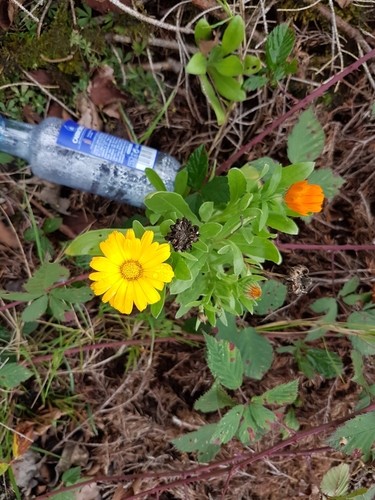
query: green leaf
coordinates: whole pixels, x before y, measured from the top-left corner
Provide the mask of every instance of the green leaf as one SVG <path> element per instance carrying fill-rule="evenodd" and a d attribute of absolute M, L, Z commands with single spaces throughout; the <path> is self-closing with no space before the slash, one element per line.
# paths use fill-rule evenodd
<path fill-rule="evenodd" d="M 214 337 L 204 334 L 206 340 L 207 350 L 207 361 L 209 369 L 213 375 L 224 387 L 235 390 L 241 386 L 243 377 L 244 368 L 240 353 L 237 347 L 229 342 L 225 341 L 217 341 Z"/>
<path fill-rule="evenodd" d="M 157 302 L 153 304 L 151 304 L 150 310 L 153 317 L 157 319 L 160 315 L 164 308 L 165 301 L 166 295 L 166 287 L 165 287 L 160 291 L 159 292 L 160 296 L 160 300 Z"/>
<path fill-rule="evenodd" d="M 216 237 L 221 231 L 223 226 L 221 224 L 214 222 L 208 222 L 204 224 L 203 224 L 200 229 L 200 236 L 204 239 L 212 239 Z"/>
<path fill-rule="evenodd" d="M 235 15 L 230 21 L 227 27 L 224 32 L 222 39 L 222 48 L 226 54 L 233 52 L 239 48 L 245 36 L 245 24 L 243 18 L 239 15 Z"/>
<path fill-rule="evenodd" d="M 273 349 L 268 339 L 258 334 L 254 328 L 250 327 L 241 330 L 237 330 L 233 316 L 228 316 L 228 324 L 226 327 L 222 322 L 218 322 L 218 330 L 217 339 L 232 342 L 239 349 L 244 367 L 244 374 L 248 377 L 258 380 L 260 380 L 263 376 L 270 368 L 273 360 Z"/>
<path fill-rule="evenodd" d="M 236 404 L 234 401 L 220 385 L 215 382 L 212 387 L 195 402 L 194 407 L 195 410 L 204 412 L 204 413 L 216 411 L 219 409 L 224 408 L 228 406 L 232 407 Z"/>
<path fill-rule="evenodd" d="M 334 198 L 338 194 L 340 189 L 342 185 L 346 182 L 345 179 L 338 175 L 335 175 L 330 168 L 321 168 L 316 170 L 310 175 L 308 179 L 310 184 L 317 184 L 321 186 L 323 190 L 325 197 L 330 200 Z"/>
<path fill-rule="evenodd" d="M 195 42 L 199 47 L 199 42 L 201 41 L 208 40 L 211 38 L 212 34 L 212 29 L 210 25 L 206 19 L 205 18 L 201 18 L 196 24 L 194 31 Z"/>
<path fill-rule="evenodd" d="M 287 155 L 292 164 L 305 161 L 314 161 L 319 157 L 322 152 L 324 147 L 325 137 L 324 131 L 321 125 L 315 116 L 311 107 L 301 114 L 297 122 L 288 137 L 288 142 Z"/>
<path fill-rule="evenodd" d="M 290 404 L 294 403 L 298 396 L 298 380 L 294 380 L 287 383 L 281 384 L 265 392 L 259 397 L 262 402 L 266 402 L 269 404 L 276 404 L 281 405 L 286 404 Z"/>
<path fill-rule="evenodd" d="M 81 468 L 82 467 L 78 466 L 69 469 L 64 472 L 61 479 L 67 487 L 68 486 L 76 484 L 80 479 L 81 477 Z"/>
<path fill-rule="evenodd" d="M 229 190 L 230 194 L 230 202 L 233 203 L 239 199 L 246 193 L 246 189 L 247 185 L 246 179 L 243 173 L 240 169 L 236 168 L 231 168 L 227 174 Z"/>
<path fill-rule="evenodd" d="M 195 190 L 199 190 L 202 187 L 208 172 L 208 156 L 203 144 L 193 151 L 193 152 L 189 157 L 186 163 L 185 167 L 187 171 L 188 175 L 188 185 Z"/>
<path fill-rule="evenodd" d="M 299 233 L 299 228 L 297 224 L 290 218 L 286 216 L 279 213 L 270 212 L 267 219 L 267 226 L 282 232 L 289 234 L 295 235 Z"/>
<path fill-rule="evenodd" d="M 263 260 L 269 260 L 276 263 L 276 264 L 280 264 L 282 260 L 280 253 L 276 246 L 267 238 L 256 236 L 254 236 L 251 245 L 246 252 L 244 252 L 247 256 L 252 257 Z"/>
<path fill-rule="evenodd" d="M 372 308 L 361 311 L 357 311 L 350 314 L 347 320 L 347 327 L 353 330 L 357 330 L 357 332 L 353 332 L 353 335 L 350 335 L 350 339 L 354 348 L 364 355 L 364 356 L 375 355 L 375 308 Z"/>
<path fill-rule="evenodd" d="M 45 292 L 39 292 L 34 293 L 22 292 L 12 292 L 0 291 L 0 298 L 5 299 L 3 300 L 18 301 L 27 302 L 34 299 L 39 297 L 39 296 Z"/>
<path fill-rule="evenodd" d="M 148 180 L 157 191 L 167 191 L 167 189 L 163 181 L 156 171 L 154 169 L 150 168 L 146 168 L 145 170 L 145 174 Z"/>
<path fill-rule="evenodd" d="M 7 390 L 10 390 L 16 387 L 23 382 L 30 378 L 34 374 L 29 370 L 20 364 L 16 363 L 7 363 L 0 365 L 0 386 Z"/>
<path fill-rule="evenodd" d="M 293 31 L 287 24 L 283 23 L 275 27 L 268 36 L 265 44 L 266 60 L 267 67 L 272 70 L 286 62 L 286 60 L 290 54 L 293 48 L 295 36 Z"/>
<path fill-rule="evenodd" d="M 233 438 L 237 431 L 245 408 L 244 405 L 237 405 L 230 409 L 221 419 L 218 423 L 216 428 L 211 438 L 211 443 L 216 445 L 223 444 L 227 443 Z"/>
<path fill-rule="evenodd" d="M 59 281 L 67 279 L 69 275 L 68 269 L 64 267 L 57 263 L 50 263 L 48 262 L 43 264 L 25 284 L 24 287 L 27 292 L 34 293 L 42 293 L 47 290 L 51 286 Z"/>
<path fill-rule="evenodd" d="M 70 306 L 68 305 L 63 301 L 53 296 L 49 296 L 48 306 L 51 312 L 52 316 L 58 320 L 59 321 L 64 321 L 65 317 L 65 313 L 70 309 Z"/>
<path fill-rule="evenodd" d="M 16 159 L 12 156 L 6 153 L 2 152 L 0 152 L 0 164 L 5 165 L 9 163 L 10 163 Z"/>
<path fill-rule="evenodd" d="M 343 364 L 341 359 L 339 355 L 331 351 L 320 349 L 308 348 L 306 355 L 306 359 L 314 370 L 319 373 L 326 378 L 334 378 L 340 375 L 343 371 Z"/>
<path fill-rule="evenodd" d="M 199 215 L 201 220 L 205 222 L 209 221 L 214 211 L 214 203 L 211 201 L 207 201 L 209 202 L 204 202 L 199 208 Z"/>
<path fill-rule="evenodd" d="M 338 295 L 340 297 L 344 297 L 355 292 L 357 289 L 359 285 L 360 281 L 358 277 L 354 275 L 351 279 L 347 281 L 339 292 Z"/>
<path fill-rule="evenodd" d="M 364 373 L 365 373 L 363 356 L 357 351 L 352 349 L 351 354 L 352 362 L 353 366 L 354 374 L 351 380 L 361 386 L 367 388 L 368 386 Z"/>
<path fill-rule="evenodd" d="M 268 78 L 266 76 L 262 76 L 254 75 L 255 76 L 251 76 L 244 81 L 242 88 L 247 91 L 253 91 L 265 86 L 268 82 Z"/>
<path fill-rule="evenodd" d="M 87 286 L 82 286 L 78 288 L 55 288 L 51 290 L 50 295 L 58 299 L 63 300 L 69 303 L 76 303 L 81 304 L 86 302 L 90 300 L 93 296 L 91 289 Z"/>
<path fill-rule="evenodd" d="M 337 316 L 338 310 L 338 305 L 335 299 L 331 297 L 325 297 L 318 299 L 311 304 L 310 307 L 314 312 L 318 313 L 327 312 L 322 316 L 321 316 L 317 322 L 317 325 L 323 324 L 328 326 L 317 327 L 313 327 L 308 334 L 306 338 L 307 341 L 312 341 L 317 339 L 324 335 L 329 328 L 329 324 L 335 322 Z"/>
<path fill-rule="evenodd" d="M 262 284 L 262 295 L 260 299 L 254 308 L 254 314 L 261 315 L 266 315 L 276 310 L 282 306 L 286 298 L 287 292 L 287 287 L 282 283 L 278 281 L 274 280 L 269 280 Z"/>
<path fill-rule="evenodd" d="M 38 319 L 46 312 L 48 304 L 48 295 L 44 295 L 32 301 L 23 311 L 21 316 L 22 320 L 26 322 L 30 322 L 34 321 Z"/>
<path fill-rule="evenodd" d="M 216 94 L 215 90 L 213 86 L 210 82 L 206 75 L 199 75 L 199 78 L 202 91 L 215 113 L 217 122 L 219 126 L 224 124 L 226 119 L 226 113 L 224 108 L 221 102 Z"/>
<path fill-rule="evenodd" d="M 262 67 L 262 65 L 261 60 L 257 57 L 253 55 L 246 55 L 244 59 L 243 66 L 243 74 L 247 76 L 253 75 L 258 72 L 259 72 Z"/>
<path fill-rule="evenodd" d="M 259 403 L 251 403 L 244 409 L 242 420 L 238 432 L 238 437 L 243 444 L 247 445 L 255 441 L 261 437 L 267 429 L 268 431 L 271 424 L 276 418 L 274 413 Z"/>
<path fill-rule="evenodd" d="M 204 201 L 213 201 L 216 206 L 223 206 L 228 202 L 229 198 L 229 193 L 228 180 L 226 176 L 216 176 L 202 188 L 201 193 L 203 197 Z"/>
<path fill-rule="evenodd" d="M 109 234 L 115 230 L 108 227 L 108 229 L 92 230 L 82 234 L 76 237 L 68 246 L 65 250 L 65 253 L 69 256 L 73 256 L 90 255 L 94 256 L 102 254 L 99 246 L 100 242 L 101 242 L 108 238 Z M 123 233 L 127 231 L 126 229 L 115 229 Z"/>
<path fill-rule="evenodd" d="M 283 188 L 289 188 L 293 184 L 297 182 L 305 179 L 311 174 L 314 169 L 314 162 L 300 162 L 287 166 L 282 169 L 282 176 L 281 181 L 279 185 L 279 190 Z"/>
<path fill-rule="evenodd" d="M 330 497 L 339 496 L 345 495 L 348 491 L 350 479 L 350 469 L 348 464 L 343 463 L 335 467 L 333 467 L 324 475 L 320 485 L 320 488 L 323 494 Z"/>
<path fill-rule="evenodd" d="M 45 220 L 42 226 L 42 230 L 46 233 L 51 233 L 59 229 L 63 221 L 64 220 L 60 217 L 52 217 L 54 218 L 49 218 Z"/>
<path fill-rule="evenodd" d="M 243 72 L 243 65 L 239 57 L 235 55 L 230 55 L 213 63 L 214 68 L 223 76 L 235 77 L 241 75 Z"/>
<path fill-rule="evenodd" d="M 176 253 L 173 257 L 173 269 L 175 274 L 175 278 L 177 279 L 184 280 L 191 280 L 192 278 L 192 274 L 189 267 L 186 262 L 183 256 L 179 254 Z"/>
<path fill-rule="evenodd" d="M 175 214 L 177 218 L 185 217 L 194 224 L 200 223 L 198 220 L 182 196 L 176 193 L 170 192 L 156 192 L 150 194 L 145 200 L 146 207 L 158 214 L 161 214 L 170 218 L 171 214 Z"/>
<path fill-rule="evenodd" d="M 218 93 L 226 100 L 236 102 L 240 102 L 246 99 L 246 93 L 242 90 L 240 82 L 233 77 L 221 75 L 215 68 L 211 67 L 209 69 L 209 73 L 213 81 L 213 83 Z"/>
<path fill-rule="evenodd" d="M 185 69 L 187 73 L 197 75 L 203 75 L 206 73 L 207 67 L 207 60 L 205 56 L 200 52 L 196 52 L 189 61 Z"/>
<path fill-rule="evenodd" d="M 188 172 L 186 168 L 182 168 L 177 174 L 175 178 L 174 187 L 174 191 L 184 197 L 187 189 L 188 183 Z"/>
<path fill-rule="evenodd" d="M 180 451 L 185 452 L 198 452 L 198 457 L 200 462 L 205 461 L 211 461 L 220 449 L 220 446 L 211 444 L 211 438 L 216 429 L 217 424 L 206 424 L 196 431 L 191 432 L 172 440 L 172 444 Z"/>
<path fill-rule="evenodd" d="M 342 426 L 336 430 L 334 434 L 329 437 L 328 444 L 339 451 L 349 455 L 358 449 L 365 455 L 369 453 L 375 441 L 375 412 L 373 411 L 368 413 L 356 416 L 356 417 L 348 421 Z"/>

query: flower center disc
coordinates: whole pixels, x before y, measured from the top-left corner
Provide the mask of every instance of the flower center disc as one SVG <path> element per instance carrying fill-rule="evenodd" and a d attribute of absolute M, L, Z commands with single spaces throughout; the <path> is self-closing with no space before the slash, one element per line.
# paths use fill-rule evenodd
<path fill-rule="evenodd" d="M 141 265 L 137 262 L 132 260 L 124 262 L 121 266 L 120 271 L 124 279 L 129 280 L 129 281 L 136 280 L 140 277 L 142 273 L 142 269 Z"/>

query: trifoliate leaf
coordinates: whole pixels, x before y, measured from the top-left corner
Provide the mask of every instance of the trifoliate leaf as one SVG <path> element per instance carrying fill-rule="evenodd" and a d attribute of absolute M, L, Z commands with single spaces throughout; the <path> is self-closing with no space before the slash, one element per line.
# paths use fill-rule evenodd
<path fill-rule="evenodd" d="M 312 108 L 309 108 L 301 114 L 297 122 L 288 137 L 288 150 L 287 152 L 289 160 L 293 163 L 308 161 L 314 161 L 319 157 L 322 152 L 324 147 L 325 137 L 324 130 L 314 114 Z M 312 180 L 311 183 L 315 183 Z"/>
<path fill-rule="evenodd" d="M 49 289 L 52 285 L 60 281 L 68 278 L 69 274 L 68 269 L 64 267 L 57 263 L 53 263 L 47 262 L 42 265 L 26 283 L 24 286 L 27 292 L 34 293 L 43 293 Z"/>
<path fill-rule="evenodd" d="M 339 428 L 329 437 L 328 442 L 329 445 L 338 450 L 347 454 L 350 454 L 357 450 L 359 450 L 365 455 L 369 453 L 375 442 L 375 412 L 373 411 L 365 414 L 359 415 L 345 423 L 344 425 Z"/>
<path fill-rule="evenodd" d="M 287 24 L 283 23 L 275 27 L 268 36 L 265 44 L 267 67 L 272 70 L 285 63 L 293 48 L 295 36 L 293 31 Z"/>
<path fill-rule="evenodd" d="M 294 380 L 285 384 L 281 384 L 265 392 L 256 399 L 258 399 L 269 404 L 276 404 L 280 405 L 285 404 L 292 404 L 297 399 L 298 393 L 298 380 Z"/>
<path fill-rule="evenodd" d="M 0 386 L 8 390 L 14 388 L 31 377 L 33 373 L 25 367 L 17 363 L 8 363 L 0 366 Z"/>
<path fill-rule="evenodd" d="M 215 383 L 212 387 L 195 402 L 194 407 L 195 410 L 204 412 L 204 413 L 216 411 L 217 410 L 229 406 L 231 407 L 235 405 L 234 401 L 227 393 L 219 384 Z"/>
<path fill-rule="evenodd" d="M 207 352 L 207 362 L 213 376 L 225 387 L 229 389 L 238 389 L 242 383 L 244 368 L 240 353 L 237 347 L 233 344 L 225 340 L 217 341 L 214 337 L 204 334 L 206 340 Z"/>

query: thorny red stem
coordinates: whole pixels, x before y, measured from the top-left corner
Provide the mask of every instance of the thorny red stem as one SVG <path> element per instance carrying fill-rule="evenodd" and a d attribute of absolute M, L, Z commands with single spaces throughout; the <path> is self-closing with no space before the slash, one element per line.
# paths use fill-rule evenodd
<path fill-rule="evenodd" d="M 216 176 L 226 172 L 240 157 L 246 153 L 257 144 L 261 142 L 266 136 L 276 129 L 290 117 L 298 111 L 308 106 L 315 99 L 322 96 L 327 90 L 357 69 L 371 58 L 375 57 L 375 49 L 372 50 L 360 57 L 360 58 L 317 88 L 296 104 L 287 112 L 275 120 L 262 132 L 256 136 L 229 157 L 216 171 Z"/>
<path fill-rule="evenodd" d="M 280 452 L 284 448 L 299 442 L 307 437 L 325 433 L 333 427 L 337 427 L 342 424 L 358 415 L 370 412 L 375 410 L 375 402 L 364 409 L 353 413 L 344 418 L 340 419 L 309 429 L 296 433 L 289 438 L 267 449 L 257 453 L 248 453 L 239 454 L 231 458 L 215 462 L 211 464 L 197 467 L 189 470 L 183 471 L 178 470 L 158 473 L 105 476 L 98 476 L 90 480 L 78 483 L 80 488 L 86 485 L 98 482 L 126 482 L 133 481 L 137 479 L 158 479 L 176 476 L 181 478 L 166 484 L 156 486 L 140 493 L 127 497 L 130 500 L 145 498 L 150 498 L 150 495 L 159 494 L 172 488 L 185 485 L 192 482 L 206 480 L 228 473 L 234 468 L 240 468 L 265 458 L 273 456 L 285 456 L 286 454 L 294 456 L 303 454 L 304 455 L 327 451 L 333 448 L 325 447 L 308 450 L 295 450 Z M 78 488 L 76 484 L 68 487 L 64 487 L 54 491 L 38 497 L 39 500 L 45 500 L 56 494 L 74 490 Z"/>

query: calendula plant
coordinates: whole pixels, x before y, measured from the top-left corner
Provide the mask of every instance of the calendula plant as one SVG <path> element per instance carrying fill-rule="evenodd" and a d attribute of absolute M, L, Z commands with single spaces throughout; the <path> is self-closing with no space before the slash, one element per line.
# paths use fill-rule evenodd
<path fill-rule="evenodd" d="M 241 315 L 245 312 L 252 313 L 262 293 L 260 283 L 266 278 L 262 272 L 263 265 L 267 260 L 280 265 L 281 256 L 274 241 L 279 232 L 297 235 L 299 227 L 293 219 L 321 211 L 325 195 L 323 188 L 329 193 L 329 176 L 323 174 L 323 184 L 316 177 L 313 183 L 310 178 L 314 175 L 314 161 L 302 161 L 301 140 L 307 143 L 303 154 L 315 159 L 323 147 L 324 135 L 311 110 L 307 110 L 293 130 L 288 143 L 288 155 L 294 162 L 285 167 L 269 158 L 264 158 L 229 171 L 227 176 L 215 177 L 204 148 L 200 146 L 191 156 L 176 178 L 174 192 L 168 192 L 160 178 L 151 169 L 146 173 L 157 190 L 146 197 L 145 204 L 149 226 L 135 219 L 130 228 L 107 229 L 85 233 L 72 242 L 66 250 L 69 255 L 88 254 L 94 256 L 90 264 L 94 271 L 89 277 L 94 280 L 92 290 L 97 295 L 103 295 L 103 300 L 124 313 L 131 313 L 134 303 L 140 311 L 151 305 L 151 313 L 156 317 L 160 314 L 166 298 L 173 299 L 179 306 L 175 317 L 181 317 L 193 310 L 197 311 L 197 327 L 201 321 L 215 325 L 218 318 L 225 324 L 226 314 Z"/>

